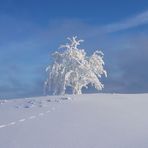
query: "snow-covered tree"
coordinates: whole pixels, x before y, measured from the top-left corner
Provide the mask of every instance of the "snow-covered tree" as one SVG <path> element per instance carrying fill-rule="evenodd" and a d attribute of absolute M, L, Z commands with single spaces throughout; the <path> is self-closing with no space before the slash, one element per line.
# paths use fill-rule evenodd
<path fill-rule="evenodd" d="M 89 83 L 93 86 L 98 90 L 103 90 L 101 89 L 105 86 L 100 82 L 101 75 L 103 75 L 107 76 L 107 74 L 104 68 L 103 53 L 100 51 L 95 51 L 90 57 L 86 56 L 86 53 L 84 49 L 79 49 L 78 47 L 83 40 L 77 40 L 77 37 L 71 37 L 73 38 L 68 38 L 69 42 L 69 43 L 60 46 L 60 48 L 66 49 L 62 52 L 55 52 L 53 55 L 54 59 L 54 63 L 46 68 L 46 72 L 48 73 L 48 77 L 46 81 L 45 82 L 45 91 L 46 95 L 49 91 L 55 95 L 61 95 L 65 94 L 66 87 L 68 87 L 68 86 L 72 88 L 73 94 L 80 94 L 82 93 L 82 89 L 83 87 L 87 88 Z"/>

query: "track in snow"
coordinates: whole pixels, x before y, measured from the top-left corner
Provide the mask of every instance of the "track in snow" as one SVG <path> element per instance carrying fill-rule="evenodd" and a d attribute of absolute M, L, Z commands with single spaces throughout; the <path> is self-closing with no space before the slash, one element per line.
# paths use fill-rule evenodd
<path fill-rule="evenodd" d="M 52 106 L 51 110 L 46 110 L 45 112 L 41 112 L 36 115 L 32 115 L 26 118 L 22 118 L 16 121 L 12 121 L 9 123 L 0 125 L 0 129 L 12 126 L 18 123 L 20 123 L 25 122 L 25 121 L 34 119 L 45 115 L 51 112 L 52 109 L 52 111 L 55 110 L 54 106 L 53 108 Z"/>

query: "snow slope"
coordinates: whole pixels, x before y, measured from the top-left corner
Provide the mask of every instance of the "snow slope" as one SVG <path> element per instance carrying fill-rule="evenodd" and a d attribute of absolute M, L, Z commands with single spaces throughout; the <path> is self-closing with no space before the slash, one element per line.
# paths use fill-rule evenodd
<path fill-rule="evenodd" d="M 59 96 L 49 97 L 50 96 L 45 97 L 31 98 L 2 101 L 0 101 L 0 148 L 148 148 L 148 94 L 135 94 L 131 95 L 115 94 L 93 94 L 91 95 L 84 95 L 64 97 L 64 98 Z"/>

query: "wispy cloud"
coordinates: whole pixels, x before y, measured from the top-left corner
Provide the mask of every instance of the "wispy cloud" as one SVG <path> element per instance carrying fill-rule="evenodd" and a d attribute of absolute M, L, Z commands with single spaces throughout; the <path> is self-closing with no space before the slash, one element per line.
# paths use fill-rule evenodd
<path fill-rule="evenodd" d="M 142 13 L 116 23 L 109 24 L 102 26 L 98 24 L 92 24 L 85 22 L 81 20 L 74 19 L 58 20 L 52 21 L 46 26 L 42 27 L 33 22 L 26 21 L 25 23 L 8 17 L 0 18 L 1 22 L 8 22 L 0 25 L 0 35 L 1 39 L 0 44 L 0 64 L 1 68 L 0 71 L 1 75 L 0 82 L 0 96 L 4 96 L 8 98 L 17 97 L 37 95 L 42 95 L 42 89 L 43 83 L 45 76 L 44 70 L 46 65 L 50 62 L 49 54 L 59 47 L 58 45 L 65 42 L 65 38 L 68 36 L 78 35 L 78 37 L 83 39 L 86 41 L 82 46 L 86 48 L 86 52 L 91 53 L 98 47 L 104 49 L 105 56 L 105 60 L 109 76 L 104 83 L 105 87 L 104 91 L 109 92 L 130 92 L 147 91 L 148 86 L 147 81 L 148 70 L 143 66 L 148 63 L 147 44 L 148 37 L 147 32 L 142 33 L 142 35 L 136 32 L 132 36 L 127 32 L 123 35 L 117 36 L 109 33 L 128 29 L 146 24 L 148 24 L 148 10 Z M 136 64 L 139 66 L 135 66 L 136 61 L 140 61 Z M 142 86 L 137 89 L 138 85 Z"/>
<path fill-rule="evenodd" d="M 115 32 L 123 30 L 128 29 L 135 27 L 137 27 L 143 25 L 148 24 L 148 10 L 146 11 L 141 13 L 136 15 L 136 16 L 131 17 L 121 21 L 117 22 L 118 23 L 109 24 L 103 27 L 106 32 Z"/>
<path fill-rule="evenodd" d="M 89 38 L 101 36 L 109 33 L 116 32 L 124 30 L 131 29 L 136 27 L 140 27 L 140 26 L 148 24 L 148 10 L 146 11 L 145 11 L 136 15 L 134 15 L 125 19 L 122 19 L 116 22 L 111 23 L 101 26 L 97 24 L 92 25 L 92 24 L 87 23 L 87 21 L 83 21 L 78 19 L 73 19 L 59 20 L 54 22 L 57 24 L 62 24 L 56 28 L 55 25 L 51 24 L 53 25 L 55 30 L 58 30 L 58 32 L 65 32 L 65 34 L 70 34 L 70 35 L 75 33 L 79 35 L 80 33 L 80 36 L 85 36 L 83 37 Z"/>

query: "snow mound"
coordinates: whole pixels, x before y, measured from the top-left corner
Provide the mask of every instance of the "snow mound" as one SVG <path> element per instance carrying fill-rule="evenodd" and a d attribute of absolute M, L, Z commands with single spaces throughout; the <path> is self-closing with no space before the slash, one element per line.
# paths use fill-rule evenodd
<path fill-rule="evenodd" d="M 148 138 L 148 127 L 147 129 L 148 121 L 147 115 L 148 109 L 147 105 L 148 103 L 148 94 L 135 94 L 131 95 L 113 94 L 93 94 L 91 95 L 60 96 L 48 97 L 43 97 L 20 99 L 0 101 L 0 147 L 5 148 L 148 148 L 147 136 Z"/>

